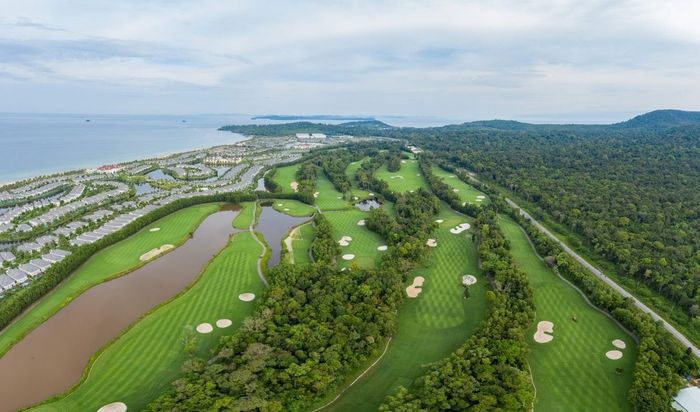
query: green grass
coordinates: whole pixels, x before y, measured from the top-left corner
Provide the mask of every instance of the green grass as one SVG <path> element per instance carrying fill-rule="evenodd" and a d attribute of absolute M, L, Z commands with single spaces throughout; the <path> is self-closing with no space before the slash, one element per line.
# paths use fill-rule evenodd
<path fill-rule="evenodd" d="M 482 201 L 477 201 L 477 196 L 486 196 L 485 194 L 479 191 L 469 184 L 464 182 L 453 174 L 437 166 L 433 165 L 432 169 L 435 176 L 441 178 L 444 182 L 458 191 L 456 192 L 461 200 L 472 204 L 487 204 L 489 201 L 488 197 L 484 197 Z"/>
<path fill-rule="evenodd" d="M 348 267 L 355 264 L 359 267 L 366 268 L 374 268 L 379 261 L 381 252 L 377 250 L 377 247 L 385 244 L 379 235 L 371 231 L 364 226 L 357 225 L 357 222 L 366 218 L 367 213 L 356 209 L 352 209 L 347 211 L 325 212 L 324 214 L 328 219 L 333 229 L 333 236 L 336 241 L 341 239 L 342 236 L 351 236 L 352 240 L 349 245 L 341 248 L 342 251 L 337 260 L 339 267 Z M 343 254 L 354 254 L 355 258 L 350 261 L 346 261 L 341 258 Z"/>
<path fill-rule="evenodd" d="M 41 411 L 94 410 L 107 403 L 118 401 L 125 402 L 130 410 L 138 410 L 170 387 L 170 383 L 181 374 L 180 369 L 187 356 L 183 346 L 188 336 L 196 338 L 196 350 L 199 355 L 205 355 L 215 348 L 222 334 L 231 334 L 240 326 L 244 318 L 253 313 L 255 302 L 243 302 L 238 299 L 238 293 L 251 292 L 259 296 L 263 289 L 256 272 L 256 262 L 261 250 L 250 233 L 244 232 L 236 235 L 226 248 L 211 261 L 196 283 L 184 293 L 147 315 L 102 352 L 95 361 L 86 380 L 66 396 L 54 402 L 35 408 Z M 224 329 L 217 328 L 210 334 L 200 334 L 193 330 L 199 323 L 206 322 L 213 324 L 221 318 L 232 319 L 233 325 Z"/>
<path fill-rule="evenodd" d="M 359 169 L 362 162 L 368 159 L 368 156 L 363 159 L 355 162 L 351 162 L 346 169 L 346 175 L 349 179 L 353 186 L 350 192 L 352 196 L 362 199 L 368 197 L 368 191 L 364 190 L 357 187 L 357 182 L 355 178 L 355 172 Z"/>
<path fill-rule="evenodd" d="M 254 214 L 255 208 L 255 202 L 245 202 L 240 204 L 242 208 L 234 220 L 233 224 L 235 228 L 244 230 L 249 228 L 253 222 L 255 218 Z"/>
<path fill-rule="evenodd" d="M 292 182 L 296 181 L 296 172 L 301 166 L 301 162 L 300 164 L 296 164 L 279 168 L 276 169 L 276 173 L 271 179 L 278 184 L 281 192 L 286 193 L 293 193 L 294 191 L 290 185 Z"/>
<path fill-rule="evenodd" d="M 289 262 L 296 264 L 306 264 L 311 262 L 309 251 L 315 235 L 315 230 L 312 223 L 305 223 L 292 230 L 289 235 L 292 239 L 291 245 L 292 247 L 292 253 L 288 253 L 286 256 Z"/>
<path fill-rule="evenodd" d="M 293 216 L 298 217 L 309 216 L 316 212 L 316 210 L 314 207 L 299 201 L 291 199 L 274 199 L 272 205 L 274 209 L 280 212 Z"/>
<path fill-rule="evenodd" d="M 608 317 L 590 306 L 574 288 L 563 281 L 538 257 L 528 242 L 527 237 L 518 225 L 508 218 L 501 218 L 500 224 L 511 245 L 515 262 L 526 271 L 534 291 L 534 301 L 536 309 L 536 322 L 527 332 L 526 338 L 531 348 L 529 360 L 536 389 L 535 411 L 629 411 L 633 409 L 626 398 L 631 385 L 634 364 L 637 356 L 637 346 L 632 338 Z M 536 343 L 533 339 L 537 322 L 547 320 L 554 323 L 553 341 L 544 344 Z M 615 349 L 611 342 L 615 339 L 622 339 L 627 345 L 622 359 L 615 361 L 606 358 L 605 352 Z M 615 373 L 618 366 L 624 369 L 622 374 Z M 571 320 L 575 314 L 577 321 Z"/>
<path fill-rule="evenodd" d="M 426 279 L 421 294 L 415 299 L 406 299 L 400 310 L 398 330 L 392 340 L 386 353 L 376 365 L 325 411 L 376 411 L 387 395 L 394 393 L 400 385 L 408 387 L 419 376 L 425 372 L 428 364 L 446 357 L 461 345 L 475 330 L 487 312 L 486 292 L 487 284 L 478 267 L 476 246 L 471 240 L 471 230 L 455 236 L 448 229 L 462 222 L 472 221 L 446 209 L 438 217 L 445 220 L 436 232 L 438 246 L 432 250 L 431 256 L 424 264 L 409 275 L 409 285 L 415 276 L 422 276 Z M 471 297 L 464 300 L 461 276 L 465 274 L 474 274 L 479 281 L 470 288 Z"/>
<path fill-rule="evenodd" d="M 400 193 L 408 192 L 412 190 L 416 190 L 421 187 L 426 188 L 428 187 L 427 183 L 422 175 L 416 160 L 410 159 L 412 160 L 405 160 L 405 163 L 402 163 L 399 171 L 395 173 L 389 172 L 386 167 L 386 164 L 382 165 L 375 173 L 376 177 L 387 182 L 391 190 Z"/>
<path fill-rule="evenodd" d="M 12 345 L 87 289 L 112 278 L 125 274 L 143 265 L 139 257 L 151 249 L 167 244 L 179 245 L 185 242 L 200 223 L 209 215 L 220 209 L 219 204 L 203 204 L 180 210 L 157 221 L 130 237 L 97 253 L 83 265 L 65 281 L 24 314 L 14 323 L 4 330 L 0 337 L 0 354 L 4 354 Z M 149 228 L 160 228 L 159 232 L 149 232 Z"/>
<path fill-rule="evenodd" d="M 315 191 L 319 193 L 314 202 L 323 210 L 338 210 L 347 209 L 353 207 L 347 200 L 343 198 L 343 194 L 336 190 L 330 180 L 326 177 L 325 173 L 321 172 L 318 177 Z"/>

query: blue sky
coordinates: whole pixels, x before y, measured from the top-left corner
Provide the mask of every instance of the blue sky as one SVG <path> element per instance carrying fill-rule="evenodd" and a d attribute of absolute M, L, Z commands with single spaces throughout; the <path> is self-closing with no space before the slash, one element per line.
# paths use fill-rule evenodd
<path fill-rule="evenodd" d="M 0 112 L 130 113 L 147 114 L 246 113 L 417 115 L 467 120 L 501 118 L 548 122 L 613 122 L 656 108 L 700 110 L 700 2 L 694 1 L 404 1 L 310 1 L 306 2 L 272 1 L 26 1 L 0 0 Z"/>

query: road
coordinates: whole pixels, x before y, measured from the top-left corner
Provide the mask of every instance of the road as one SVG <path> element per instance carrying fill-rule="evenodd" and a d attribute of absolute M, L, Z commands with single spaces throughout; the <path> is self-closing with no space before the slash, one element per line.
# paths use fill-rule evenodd
<path fill-rule="evenodd" d="M 520 214 L 530 220 L 537 228 L 551 239 L 559 244 L 565 252 L 576 260 L 593 274 L 603 281 L 624 297 L 631 298 L 635 306 L 651 316 L 656 321 L 662 321 L 663 327 L 685 347 L 690 347 L 693 353 L 696 357 L 700 358 L 700 349 L 696 346 L 680 332 L 649 307 L 640 301 L 597 268 L 591 264 L 560 240 L 552 233 L 529 214 L 510 199 L 506 198 L 506 201 L 510 206 L 519 210 Z"/>

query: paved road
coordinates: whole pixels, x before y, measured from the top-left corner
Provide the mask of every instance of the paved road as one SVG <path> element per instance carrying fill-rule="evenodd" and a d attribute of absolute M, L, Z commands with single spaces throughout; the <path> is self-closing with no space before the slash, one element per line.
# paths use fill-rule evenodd
<path fill-rule="evenodd" d="M 550 238 L 559 244 L 563 249 L 567 253 L 596 276 L 602 280 L 620 294 L 625 297 L 631 298 L 635 306 L 647 313 L 656 321 L 662 321 L 665 329 L 670 333 L 685 347 L 690 347 L 696 357 L 700 358 L 700 349 L 692 343 L 692 342 L 655 312 L 642 302 L 636 298 L 594 266 L 588 262 L 560 240 L 552 233 L 529 214 L 510 199 L 506 198 L 506 201 L 510 206 L 519 210 L 520 214 L 528 219 L 541 231 Z"/>

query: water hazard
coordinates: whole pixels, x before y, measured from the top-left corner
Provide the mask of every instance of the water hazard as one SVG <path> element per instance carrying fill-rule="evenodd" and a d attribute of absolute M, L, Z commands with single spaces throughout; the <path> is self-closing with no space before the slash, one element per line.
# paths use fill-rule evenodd
<path fill-rule="evenodd" d="M 309 217 L 293 217 L 277 211 L 271 207 L 265 206 L 262 211 L 257 224 L 255 230 L 263 234 L 266 241 L 271 250 L 270 257 L 268 261 L 268 268 L 279 264 L 281 258 L 282 242 L 291 228 L 309 220 Z"/>
<path fill-rule="evenodd" d="M 376 208 L 378 208 L 383 204 L 376 198 L 371 198 L 362 201 L 355 204 L 355 207 L 363 211 L 369 211 Z"/>
<path fill-rule="evenodd" d="M 206 218 L 187 242 L 175 250 L 124 276 L 89 289 L 33 331 L 0 358 L 0 411 L 12 411 L 35 404 L 70 388 L 79 380 L 91 356 L 152 308 L 174 296 L 195 280 L 210 259 L 225 246 L 234 231 L 232 222 L 237 212 L 229 207 Z M 274 225 L 275 217 L 262 213 Z M 277 218 L 277 225 L 282 226 Z"/>

